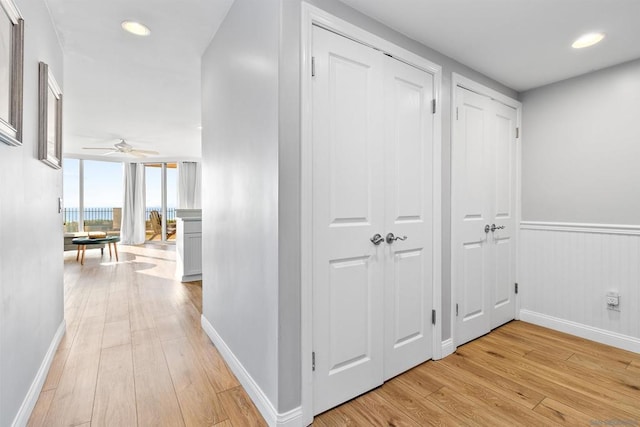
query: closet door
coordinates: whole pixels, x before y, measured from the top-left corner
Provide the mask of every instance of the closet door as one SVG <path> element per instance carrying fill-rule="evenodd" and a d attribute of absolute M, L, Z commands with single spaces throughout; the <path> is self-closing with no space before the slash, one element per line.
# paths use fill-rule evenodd
<path fill-rule="evenodd" d="M 498 102 L 492 100 L 491 119 L 493 127 L 491 170 L 493 185 L 493 193 L 491 214 L 493 218 L 491 225 L 495 224 L 495 231 L 491 231 L 490 236 L 492 241 L 491 250 L 491 268 L 494 272 L 491 285 L 491 330 L 515 318 L 515 280 L 516 248 L 515 239 L 517 226 L 516 221 L 516 135 L 517 119 L 516 110 Z"/>
<path fill-rule="evenodd" d="M 432 174 L 433 152 L 433 75 L 384 55 L 384 78 L 385 156 L 384 161 L 385 189 L 385 234 L 392 233 L 399 239 L 386 243 L 384 268 L 385 280 L 385 319 L 384 378 L 388 379 L 425 361 L 432 357 L 432 331 L 431 318 L 433 286 L 432 280 L 433 266 L 433 178 Z"/>
<path fill-rule="evenodd" d="M 458 99 L 455 135 L 452 146 L 452 183 L 454 199 L 453 204 L 454 242 L 452 250 L 452 284 L 456 287 L 457 307 L 456 344 L 460 345 L 489 332 L 491 323 L 490 310 L 490 285 L 493 281 L 493 273 L 489 261 L 490 232 L 485 232 L 486 225 L 491 224 L 491 192 L 490 167 L 491 151 L 490 98 L 475 93 L 458 87 L 457 99 Z"/>
<path fill-rule="evenodd" d="M 315 26 L 313 33 L 313 54 L 315 66 L 313 82 L 313 282 L 314 414 L 326 410 L 380 385 L 383 381 L 427 360 L 432 357 L 433 259 L 433 144 L 434 118 L 432 107 L 434 92 L 432 75 L 387 56 L 378 51 Z"/>
<path fill-rule="evenodd" d="M 383 78 L 382 55 L 377 51 L 325 30 L 315 27 L 313 31 L 313 52 L 316 73 L 313 79 L 313 345 L 315 357 L 314 388 L 314 413 L 322 412 L 383 383 L 383 262 L 385 243 L 375 244 L 370 240 L 376 233 L 384 234 L 384 186 L 382 99 Z"/>
<path fill-rule="evenodd" d="M 515 146 L 516 110 L 485 96 L 457 87 L 457 101 L 452 148 L 452 186 L 453 194 L 452 223 L 453 227 L 452 260 L 452 285 L 456 287 L 457 312 L 456 333 L 456 345 L 464 344 L 515 318 L 515 266 L 516 150 Z"/>

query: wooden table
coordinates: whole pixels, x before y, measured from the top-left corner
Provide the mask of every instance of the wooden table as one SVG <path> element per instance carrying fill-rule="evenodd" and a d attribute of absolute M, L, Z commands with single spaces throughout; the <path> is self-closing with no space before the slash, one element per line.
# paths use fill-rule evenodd
<path fill-rule="evenodd" d="M 120 238 L 117 236 L 108 236 L 110 237 L 98 238 L 94 238 L 80 237 L 72 239 L 73 244 L 77 245 L 77 254 L 76 261 L 80 260 L 82 266 L 84 264 L 85 252 L 87 246 L 103 244 L 108 244 L 110 259 L 112 256 L 112 244 L 113 246 L 113 250 L 115 253 L 116 261 L 119 261 L 118 256 L 117 247 L 116 243 L 120 241 Z"/>

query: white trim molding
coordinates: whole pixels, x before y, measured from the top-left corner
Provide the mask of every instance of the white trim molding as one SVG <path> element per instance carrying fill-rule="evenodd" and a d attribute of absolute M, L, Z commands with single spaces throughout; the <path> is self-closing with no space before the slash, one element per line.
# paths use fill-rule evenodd
<path fill-rule="evenodd" d="M 298 407 L 283 413 L 278 413 L 273 404 L 249 373 L 244 367 L 204 315 L 201 315 L 201 325 L 203 329 L 220 353 L 245 390 L 252 400 L 269 426 L 276 427 L 297 427 L 303 425 L 302 420 L 302 408 Z"/>
<path fill-rule="evenodd" d="M 550 222 L 530 221 L 520 221 L 520 228 L 523 230 L 535 230 L 552 231 L 575 232 L 602 234 L 640 235 L 640 225 L 634 225 L 607 224 L 587 223 Z"/>
<path fill-rule="evenodd" d="M 455 349 L 454 350 L 453 340 L 454 339 L 450 338 L 449 339 L 442 341 L 441 348 L 441 358 L 444 358 L 453 353 Z"/>
<path fill-rule="evenodd" d="M 302 389 L 301 393 L 303 426 L 313 423 L 313 379 L 311 361 L 313 328 L 312 321 L 312 246 L 312 164 L 312 84 L 311 75 L 312 35 L 313 25 L 318 26 L 391 55 L 396 59 L 433 75 L 434 93 L 437 108 L 434 119 L 433 150 L 433 201 L 434 205 L 433 224 L 433 307 L 440 312 L 442 279 L 441 262 L 442 251 L 441 238 L 441 208 L 442 204 L 441 183 L 442 143 L 441 139 L 442 105 L 442 67 L 424 58 L 305 2 L 302 2 L 301 13 L 301 159 L 301 330 Z M 441 358 L 441 316 L 437 316 L 437 324 L 433 326 L 433 359 Z"/>
<path fill-rule="evenodd" d="M 452 90 L 455 94 L 456 87 L 461 87 L 481 95 L 487 96 L 505 105 L 513 108 L 521 112 L 522 104 L 520 101 L 509 97 L 491 88 L 481 84 L 460 74 L 454 72 L 452 75 Z M 521 117 L 518 113 L 518 125 L 521 126 Z M 455 104 L 452 102 L 452 112 L 455 108 Z M 520 135 L 516 138 L 520 140 Z"/>
<path fill-rule="evenodd" d="M 12 424 L 12 427 L 21 427 L 26 426 L 33 410 L 36 404 L 54 358 L 59 345 L 66 331 L 66 322 L 63 318 L 53 338 L 35 377 Z"/>
<path fill-rule="evenodd" d="M 524 309 L 520 310 L 520 317 L 522 321 L 545 327 L 562 332 L 611 346 L 638 353 L 640 353 L 640 339 L 633 337 L 567 320 L 543 314 Z"/>

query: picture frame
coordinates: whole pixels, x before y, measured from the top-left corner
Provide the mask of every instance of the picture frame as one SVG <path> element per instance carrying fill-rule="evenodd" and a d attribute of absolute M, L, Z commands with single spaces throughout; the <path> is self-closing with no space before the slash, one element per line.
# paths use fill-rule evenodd
<path fill-rule="evenodd" d="M 22 146 L 23 96 L 24 32 L 24 21 L 13 0 L 0 0 L 0 136 L 0 142 L 12 146 Z"/>
<path fill-rule="evenodd" d="M 43 62 L 39 62 L 39 159 L 46 164 L 55 169 L 62 169 L 62 92 L 47 64 Z"/>

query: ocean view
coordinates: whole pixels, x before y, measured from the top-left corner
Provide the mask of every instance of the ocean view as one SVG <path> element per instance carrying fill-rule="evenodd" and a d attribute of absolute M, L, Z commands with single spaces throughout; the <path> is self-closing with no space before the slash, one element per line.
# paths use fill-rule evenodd
<path fill-rule="evenodd" d="M 119 210 L 121 213 L 121 208 L 117 207 L 93 207 L 91 208 L 85 208 L 83 212 L 85 221 L 112 221 L 114 218 L 114 209 L 117 217 Z M 75 207 L 71 207 L 67 208 L 64 208 L 63 212 L 64 216 L 64 222 L 67 223 L 78 222 L 79 218 L 79 208 Z M 167 219 L 170 220 L 175 219 L 175 208 L 167 208 Z M 156 211 L 161 212 L 161 207 L 146 207 L 146 218 L 148 219 L 151 211 Z"/>

